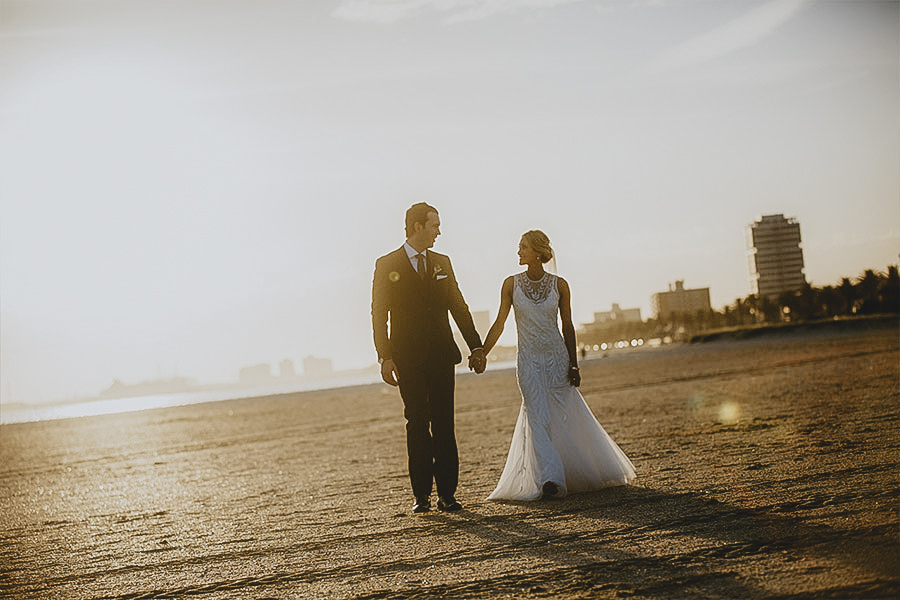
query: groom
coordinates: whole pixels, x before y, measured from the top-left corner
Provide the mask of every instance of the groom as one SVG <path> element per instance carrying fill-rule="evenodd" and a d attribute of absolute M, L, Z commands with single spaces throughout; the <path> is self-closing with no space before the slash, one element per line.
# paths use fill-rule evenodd
<path fill-rule="evenodd" d="M 440 222 L 437 210 L 425 203 L 418 203 L 407 209 L 405 221 L 407 239 L 403 246 L 376 260 L 372 294 L 372 317 L 375 346 L 381 366 L 381 377 L 388 385 L 399 386 L 406 422 L 409 475 L 415 500 L 413 512 L 429 512 L 433 481 L 438 495 L 437 507 L 443 511 L 456 511 L 462 508 L 455 496 L 458 479 L 459 462 L 454 429 L 454 405 L 455 365 L 463 359 L 450 328 L 448 313 L 452 315 L 472 353 L 469 359 L 469 368 L 480 374 L 485 370 L 486 358 L 471 315 L 454 276 L 449 257 L 428 250 L 440 233 Z"/>

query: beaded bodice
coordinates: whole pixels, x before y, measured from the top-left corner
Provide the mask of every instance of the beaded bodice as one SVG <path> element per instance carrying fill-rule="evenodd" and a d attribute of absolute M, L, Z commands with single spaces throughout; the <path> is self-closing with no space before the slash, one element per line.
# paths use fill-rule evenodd
<path fill-rule="evenodd" d="M 542 278 L 536 281 L 528 277 L 526 273 L 521 273 L 516 276 L 516 282 L 526 297 L 536 303 L 541 303 L 545 301 L 549 295 L 552 288 L 555 288 L 556 277 L 550 274 L 545 272 Z"/>

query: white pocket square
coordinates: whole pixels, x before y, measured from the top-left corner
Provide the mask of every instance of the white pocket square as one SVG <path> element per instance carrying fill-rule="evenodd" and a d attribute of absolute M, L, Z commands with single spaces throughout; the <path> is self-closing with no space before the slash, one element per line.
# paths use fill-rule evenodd
<path fill-rule="evenodd" d="M 442 280 L 447 278 L 449 276 L 445 275 L 439 275 L 441 274 L 437 275 L 436 275 L 435 279 L 438 280 Z"/>

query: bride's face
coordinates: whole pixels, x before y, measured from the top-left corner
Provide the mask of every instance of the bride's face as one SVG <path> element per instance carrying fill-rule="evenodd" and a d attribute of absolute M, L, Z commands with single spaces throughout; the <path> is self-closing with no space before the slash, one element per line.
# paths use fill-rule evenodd
<path fill-rule="evenodd" d="M 540 258 L 537 253 L 524 238 L 520 240 L 518 252 L 519 260 L 519 265 L 529 265 L 536 262 L 540 263 Z"/>

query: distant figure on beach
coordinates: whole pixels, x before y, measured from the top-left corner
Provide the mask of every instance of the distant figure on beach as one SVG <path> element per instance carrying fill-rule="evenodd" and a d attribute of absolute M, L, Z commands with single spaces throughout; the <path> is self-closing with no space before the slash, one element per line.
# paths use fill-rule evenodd
<path fill-rule="evenodd" d="M 517 329 L 517 379 L 523 399 L 504 470 L 489 500 L 537 500 L 543 498 L 563 498 L 568 494 L 627 484 L 635 479 L 634 465 L 599 424 L 578 390 L 581 380 L 577 359 L 575 332 L 571 316 L 570 289 L 566 280 L 545 271 L 544 266 L 553 256 L 549 238 L 540 230 L 525 232 L 519 243 L 519 264 L 527 266 L 525 271 L 509 277 L 502 283 L 499 313 L 485 339 L 484 350 L 488 354 L 501 336 L 511 306 L 514 310 Z M 561 318 L 562 334 L 558 324 Z"/>
<path fill-rule="evenodd" d="M 471 352 L 467 365 L 477 373 L 482 373 L 486 365 L 486 357 L 469 309 L 458 286 L 449 257 L 429 250 L 441 232 L 438 211 L 424 202 L 409 207 L 405 218 L 406 242 L 398 249 L 378 259 L 375 265 L 372 293 L 372 318 L 375 346 L 381 366 L 381 378 L 389 385 L 398 386 L 404 405 L 406 424 L 409 475 L 414 498 L 413 512 L 420 513 L 429 511 L 433 483 L 438 495 L 437 507 L 443 511 L 456 511 L 462 508 L 455 496 L 458 480 L 459 463 L 455 432 L 454 398 L 455 366 L 463 359 L 450 328 L 448 313 L 452 315 Z"/>

